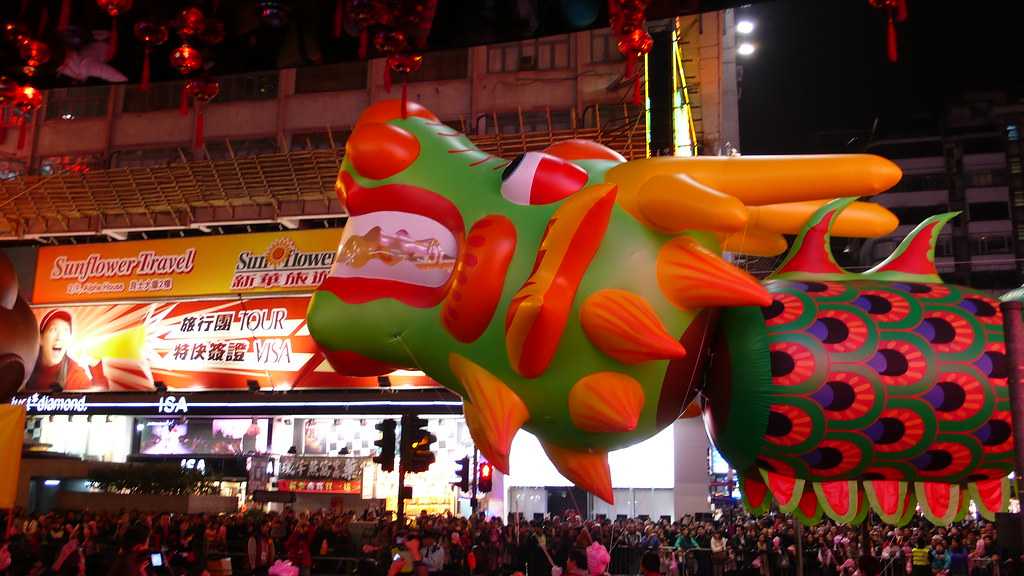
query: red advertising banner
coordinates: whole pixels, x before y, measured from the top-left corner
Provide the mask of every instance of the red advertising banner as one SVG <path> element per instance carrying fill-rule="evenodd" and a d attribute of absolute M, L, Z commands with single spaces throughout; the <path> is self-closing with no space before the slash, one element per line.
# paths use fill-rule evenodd
<path fill-rule="evenodd" d="M 320 480 L 277 480 L 277 491 L 286 492 L 313 493 L 354 494 L 362 494 L 362 481 L 358 480 L 330 480 L 326 481 Z"/>
<path fill-rule="evenodd" d="M 245 299 L 49 307 L 34 309 L 40 328 L 41 355 L 24 392 L 48 392 L 60 389 L 67 392 L 124 391 L 153 391 L 159 382 L 169 390 L 206 390 L 247 389 L 253 380 L 261 389 L 378 388 L 377 378 L 344 377 L 333 372 L 318 353 L 316 345 L 309 334 L 305 318 L 308 296 Z M 432 387 L 437 385 L 420 373 L 396 373 L 390 377 L 392 387 Z"/>

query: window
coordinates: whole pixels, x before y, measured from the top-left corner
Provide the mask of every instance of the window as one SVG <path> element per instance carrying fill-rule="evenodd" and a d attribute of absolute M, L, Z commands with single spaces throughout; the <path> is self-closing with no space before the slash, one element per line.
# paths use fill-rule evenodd
<path fill-rule="evenodd" d="M 278 94 L 278 72 L 227 76 L 219 78 L 220 90 L 213 102 L 218 103 L 247 100 L 267 100 L 276 98 Z"/>
<path fill-rule="evenodd" d="M 190 157 L 187 146 L 175 147 L 148 148 L 113 151 L 111 157 L 111 168 L 135 168 L 164 166 L 188 161 Z"/>
<path fill-rule="evenodd" d="M 979 170 L 968 172 L 966 178 L 968 187 L 1003 187 L 1008 185 L 1008 180 L 1006 171 L 1001 169 L 993 170 Z"/>
<path fill-rule="evenodd" d="M 1016 142 L 1020 140 L 1020 133 L 1017 124 L 1008 124 L 1006 128 L 1007 135 L 1007 139 L 1012 142 Z"/>
<path fill-rule="evenodd" d="M 906 224 L 916 224 L 924 220 L 933 215 L 947 211 L 948 207 L 944 205 L 934 205 L 932 206 L 898 206 L 889 208 L 890 211 L 895 214 L 900 222 Z M 974 220 L 973 213 L 973 207 L 976 205 L 971 205 L 971 219 Z"/>
<path fill-rule="evenodd" d="M 969 209 L 970 221 L 991 221 L 1008 220 L 1010 215 L 1008 202 L 1003 201 L 995 202 L 980 202 L 970 204 Z"/>
<path fill-rule="evenodd" d="M 892 189 L 892 192 L 912 192 L 923 191 L 944 190 L 948 190 L 948 180 L 945 173 L 938 173 L 934 174 L 910 174 L 904 175 L 900 182 Z"/>
<path fill-rule="evenodd" d="M 609 128 L 622 127 L 628 123 L 642 121 L 643 110 L 642 106 L 631 104 L 597 104 L 585 108 L 582 120 L 584 127 L 592 128 L 597 126 L 599 117 L 599 122 L 601 127 Z"/>
<path fill-rule="evenodd" d="M 408 75 L 408 82 L 440 81 L 464 79 L 468 77 L 469 49 L 457 49 L 426 53 L 424 57 L 421 68 L 417 71 Z M 395 83 L 401 83 L 404 79 L 400 74 L 393 77 Z"/>
<path fill-rule="evenodd" d="M 296 70 L 295 93 L 309 93 L 354 90 L 363 90 L 367 88 L 367 61 L 356 61 L 329 65 L 300 68 Z"/>
<path fill-rule="evenodd" d="M 178 108 L 181 102 L 181 96 L 184 81 L 157 83 L 151 84 L 148 90 L 144 91 L 139 90 L 137 86 L 129 86 L 125 91 L 122 109 L 123 113 L 139 113 Z"/>
<path fill-rule="evenodd" d="M 497 114 L 498 132 L 502 134 L 511 134 L 567 130 L 571 129 L 572 116 L 570 110 L 552 110 L 544 109 L 519 112 L 517 111 Z M 495 133 L 493 126 L 493 117 L 487 117 L 487 124 L 488 132 Z"/>
<path fill-rule="evenodd" d="M 980 271 L 976 270 L 971 272 L 969 285 L 975 288 L 981 289 L 1002 290 L 1019 287 L 1020 283 L 1016 269 L 1010 269 L 1008 270 L 988 270 Z"/>
<path fill-rule="evenodd" d="M 279 149 L 275 138 L 271 137 L 264 138 L 240 139 L 213 139 L 207 140 L 205 146 L 209 160 L 227 160 L 233 158 L 238 158 L 279 153 Z"/>
<path fill-rule="evenodd" d="M 990 234 L 978 234 L 970 236 L 970 246 L 971 254 L 978 255 L 1007 254 L 1011 252 L 1011 248 L 1010 237 L 1006 235 L 997 233 Z"/>
<path fill-rule="evenodd" d="M 110 86 L 84 86 L 76 87 L 53 89 L 48 92 L 45 119 L 50 120 L 60 119 L 68 120 L 106 116 L 110 90 Z"/>
<path fill-rule="evenodd" d="M 84 173 L 97 169 L 102 169 L 106 168 L 106 164 L 103 160 L 102 156 L 98 154 L 91 155 L 75 155 L 43 157 L 39 163 L 39 173 L 44 176 L 48 176 L 71 172 Z"/>
<path fill-rule="evenodd" d="M 290 141 L 290 151 L 331 149 L 333 139 L 333 148 L 339 149 L 343 149 L 350 134 L 350 130 L 344 129 L 337 130 L 292 134 Z"/>
<path fill-rule="evenodd" d="M 624 61 L 625 57 L 619 52 L 617 45 L 617 40 L 608 28 L 603 30 L 595 30 L 591 32 L 591 42 L 590 63 L 596 64 L 605 63 L 615 63 Z"/>
<path fill-rule="evenodd" d="M 508 44 L 492 46 L 488 46 L 488 72 L 493 73 L 512 72 L 532 70 L 547 70 L 568 68 L 572 65 L 571 54 L 571 40 L 569 35 L 563 35 Z"/>

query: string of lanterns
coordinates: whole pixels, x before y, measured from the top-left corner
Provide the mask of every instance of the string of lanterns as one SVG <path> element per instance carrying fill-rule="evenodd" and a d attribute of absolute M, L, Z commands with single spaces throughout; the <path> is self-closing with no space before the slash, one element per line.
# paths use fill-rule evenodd
<path fill-rule="evenodd" d="M 649 0 L 609 0 L 608 6 L 611 28 L 617 39 L 617 49 L 626 59 L 625 78 L 633 81 L 633 104 L 643 105 L 642 77 L 636 66 L 651 50 L 653 46 L 653 39 L 646 30 L 645 21 L 645 13 Z"/>

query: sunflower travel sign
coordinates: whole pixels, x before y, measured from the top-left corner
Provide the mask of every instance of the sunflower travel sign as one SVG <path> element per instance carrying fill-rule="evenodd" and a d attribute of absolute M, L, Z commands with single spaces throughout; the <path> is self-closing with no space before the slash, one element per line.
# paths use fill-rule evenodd
<path fill-rule="evenodd" d="M 33 295 L 34 304 L 47 304 L 240 294 L 295 292 L 311 292 L 324 280 L 334 261 L 335 251 L 341 237 L 341 229 L 295 231 L 50 247 L 40 249 Z"/>

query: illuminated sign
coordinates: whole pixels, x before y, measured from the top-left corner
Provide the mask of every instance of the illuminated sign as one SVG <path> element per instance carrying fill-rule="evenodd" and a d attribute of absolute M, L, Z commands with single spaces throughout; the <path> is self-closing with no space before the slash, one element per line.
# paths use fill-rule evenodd
<path fill-rule="evenodd" d="M 43 247 L 39 250 L 33 296 L 34 304 L 47 304 L 114 300 L 285 292 L 311 292 L 325 279 L 332 265 L 342 232 L 341 228 L 237 235 L 208 236 L 159 240 Z"/>

